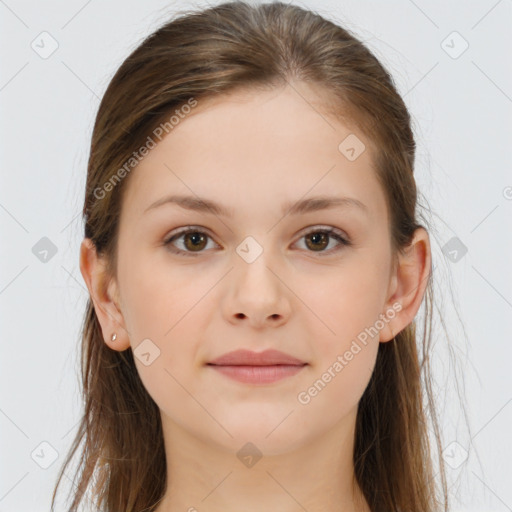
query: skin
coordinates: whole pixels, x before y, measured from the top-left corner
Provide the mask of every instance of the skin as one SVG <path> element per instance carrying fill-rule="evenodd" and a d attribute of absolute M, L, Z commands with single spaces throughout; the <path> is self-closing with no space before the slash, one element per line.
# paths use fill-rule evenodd
<path fill-rule="evenodd" d="M 161 352 L 148 367 L 135 357 L 140 379 L 161 411 L 168 470 L 167 492 L 156 511 L 327 511 L 361 512 L 370 510 L 357 485 L 353 487 L 353 446 L 357 405 L 372 375 L 379 344 L 389 341 L 415 318 L 424 294 L 431 262 L 428 233 L 417 229 L 412 244 L 403 255 L 392 253 L 385 197 L 372 168 L 370 144 L 363 134 L 322 113 L 322 92 L 302 83 L 266 92 L 240 91 L 215 99 L 203 100 L 140 163 L 129 177 L 120 219 L 118 275 L 106 276 L 104 260 L 98 257 L 90 240 L 84 238 L 80 254 L 80 269 L 92 297 L 106 343 L 113 350 L 135 349 L 147 337 Z M 235 382 L 204 364 L 238 347 L 260 352 L 273 347 L 309 363 L 297 374 L 271 384 L 254 385 Z M 401 308 L 361 349 L 307 404 L 299 403 L 298 394 L 310 388 L 365 329 L 394 306 Z M 281 204 L 323 194 L 354 197 L 366 205 L 367 212 L 350 207 L 319 211 L 296 216 L 282 215 Z M 188 211 L 170 203 L 144 212 L 149 205 L 168 194 L 186 194 L 211 199 L 233 210 L 233 218 Z M 177 229 L 192 225 L 208 235 L 194 256 L 174 254 L 163 244 Z M 364 142 L 367 149 L 351 162 L 337 148 L 351 132 Z M 332 237 L 325 243 L 305 234 L 334 226 L 353 242 L 351 246 L 342 246 Z M 250 264 L 235 251 L 247 236 L 252 236 L 264 252 Z M 235 454 L 249 441 L 264 455 L 251 467 L 246 467 Z M 194 253 L 194 245 L 183 236 L 173 241 L 176 248 Z"/>

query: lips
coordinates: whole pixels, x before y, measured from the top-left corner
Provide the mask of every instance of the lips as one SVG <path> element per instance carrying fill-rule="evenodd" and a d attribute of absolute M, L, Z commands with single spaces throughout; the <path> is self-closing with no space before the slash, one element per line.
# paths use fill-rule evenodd
<path fill-rule="evenodd" d="M 253 385 L 272 384 L 297 374 L 303 370 L 308 364 L 288 354 L 275 350 L 267 350 L 259 353 L 247 350 L 237 350 L 225 354 L 206 364 L 214 371 L 236 381 L 246 384 Z"/>
<path fill-rule="evenodd" d="M 272 349 L 266 350 L 262 352 L 255 352 L 241 349 L 227 353 L 207 363 L 208 365 L 225 366 L 274 366 L 278 365 L 297 366 L 304 366 L 306 363 L 288 354 Z"/>

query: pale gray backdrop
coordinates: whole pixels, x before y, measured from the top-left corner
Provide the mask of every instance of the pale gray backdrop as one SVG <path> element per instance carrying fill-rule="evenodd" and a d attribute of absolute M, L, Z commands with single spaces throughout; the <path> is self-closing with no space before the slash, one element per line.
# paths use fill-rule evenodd
<path fill-rule="evenodd" d="M 511 168 L 512 102 L 512 4 L 511 0 L 468 2 L 394 0 L 388 1 L 296 1 L 344 25 L 362 38 L 392 73 L 412 115 L 418 144 L 416 171 L 418 184 L 433 210 L 433 246 L 441 308 L 446 318 L 456 365 L 450 363 L 448 346 L 438 321 L 434 361 L 443 427 L 443 456 L 447 462 L 454 512 L 512 512 L 512 380 L 510 367 L 512 356 L 512 172 Z M 75 432 L 81 405 L 78 393 L 78 338 L 87 292 L 77 263 L 82 232 L 81 211 L 90 136 L 98 102 L 115 70 L 138 43 L 178 8 L 206 6 L 206 2 L 92 0 L 44 1 L 0 0 L 0 102 L 1 114 L 0 259 L 1 354 L 0 425 L 1 433 L 0 512 L 47 511 L 59 466 Z M 456 397 L 465 393 L 471 427 L 469 431 Z"/>

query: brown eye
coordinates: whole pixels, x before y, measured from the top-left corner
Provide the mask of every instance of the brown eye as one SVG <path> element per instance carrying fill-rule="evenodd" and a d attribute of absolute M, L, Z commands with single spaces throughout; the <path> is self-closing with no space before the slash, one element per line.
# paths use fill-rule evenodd
<path fill-rule="evenodd" d="M 195 228 L 189 228 L 176 234 L 164 242 L 164 244 L 172 253 L 183 254 L 189 256 L 198 256 L 202 251 L 203 253 L 208 241 L 211 237 L 205 233 Z M 176 247 L 173 242 L 180 240 L 181 238 L 184 242 L 181 244 L 182 248 Z"/>
<path fill-rule="evenodd" d="M 322 250 L 328 245 L 329 239 L 329 235 L 324 232 L 315 232 L 305 236 L 307 246 L 315 250 L 319 249 Z M 307 243 L 310 239 L 311 243 Z"/>
<path fill-rule="evenodd" d="M 307 249 L 311 252 L 315 252 L 322 256 L 331 254 L 340 250 L 345 246 L 350 246 L 351 242 L 343 236 L 338 231 L 333 228 L 327 228 L 325 229 L 318 229 L 305 234 L 301 238 L 305 240 Z M 337 246 L 331 249 L 325 250 L 329 243 L 333 238 L 336 242 Z"/>
<path fill-rule="evenodd" d="M 190 227 L 177 233 L 163 243 L 172 253 L 189 256 L 198 256 L 204 252 L 209 240 L 213 240 L 208 234 L 195 227 Z M 322 256 L 331 254 L 340 250 L 345 246 L 350 246 L 353 244 L 334 228 L 326 228 L 324 229 L 317 229 L 305 234 L 300 238 L 306 240 L 306 245 L 308 252 L 314 252 Z M 326 250 L 329 245 L 329 242 L 334 240 L 336 243 L 333 248 Z M 175 242 L 182 240 L 181 247 L 176 247 Z"/>
<path fill-rule="evenodd" d="M 207 237 L 203 233 L 199 232 L 190 232 L 184 234 L 184 244 L 187 249 L 194 251 L 199 250 L 199 251 L 205 247 Z"/>

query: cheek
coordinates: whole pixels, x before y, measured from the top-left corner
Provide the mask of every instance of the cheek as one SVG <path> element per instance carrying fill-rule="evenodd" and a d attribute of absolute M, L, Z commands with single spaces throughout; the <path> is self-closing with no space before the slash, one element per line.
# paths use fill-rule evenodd
<path fill-rule="evenodd" d="M 185 272 L 177 266 L 172 266 L 159 256 L 152 259 L 150 255 L 135 251 L 130 252 L 125 251 L 126 256 L 123 261 L 119 261 L 119 279 L 123 283 L 122 292 L 125 307 L 123 314 L 129 330 L 133 336 L 132 343 L 136 345 L 142 338 L 154 338 L 164 344 L 172 336 L 175 329 L 183 322 L 187 323 L 189 316 L 208 290 L 207 284 L 204 280 Z"/>
<path fill-rule="evenodd" d="M 193 361 L 201 339 L 201 314 L 202 300 L 209 290 L 215 283 L 213 279 L 202 278 L 165 263 L 134 251 L 119 262 L 119 278 L 122 283 L 123 315 L 130 337 L 130 342 L 136 356 L 142 340 L 152 340 L 145 343 L 159 355 L 150 366 L 139 365 L 140 372 L 150 379 L 154 379 L 153 373 L 162 374 L 166 368 L 178 377 L 184 370 L 183 361 Z"/>
<path fill-rule="evenodd" d="M 309 283 L 304 282 L 302 286 L 302 296 L 310 311 L 308 315 L 311 319 L 308 329 L 314 328 L 316 332 L 315 339 L 323 340 L 316 344 L 321 356 L 332 358 L 338 352 L 348 350 L 352 341 L 359 336 L 364 339 L 365 330 L 374 326 L 382 310 L 387 284 L 385 268 L 385 262 L 381 266 L 358 255 L 351 264 L 340 266 L 339 271 L 331 270 L 325 274 L 325 279 L 318 279 L 314 287 Z M 367 336 L 369 342 L 374 338 L 379 338 L 374 333 Z"/>
<path fill-rule="evenodd" d="M 306 302 L 322 321 L 316 319 L 308 324 L 308 338 L 314 340 L 315 363 L 311 369 L 310 377 L 301 389 L 302 395 L 296 397 L 305 415 L 306 421 L 312 429 L 315 415 L 322 415 L 326 424 L 333 425 L 356 407 L 370 380 L 375 364 L 379 346 L 379 333 L 375 326 L 381 312 L 386 281 L 384 277 L 385 273 L 377 266 L 360 261 L 357 265 L 349 266 L 331 275 L 327 285 L 322 290 L 317 288 L 310 292 Z"/>
<path fill-rule="evenodd" d="M 303 418 L 305 431 L 312 431 L 329 429 L 340 422 L 352 412 L 356 411 L 359 402 L 370 380 L 373 370 L 377 353 L 378 343 L 374 343 L 364 348 L 358 353 L 354 354 L 352 360 L 342 362 L 336 359 L 331 361 L 315 374 L 313 378 L 302 387 L 297 394 L 296 401 L 298 405 L 297 416 Z"/>
<path fill-rule="evenodd" d="M 154 268 L 148 275 L 145 281 L 141 272 L 138 287 L 133 284 L 127 309 L 130 322 L 130 338 L 136 366 L 143 385 L 158 407 L 172 417 L 189 417 L 200 416 L 201 412 L 194 409 L 194 403 L 191 403 L 190 396 L 198 394 L 197 383 L 191 380 L 192 367 L 195 363 L 201 339 L 201 328 L 198 317 L 200 310 L 199 300 L 206 292 L 190 286 L 186 287 L 180 281 L 180 276 L 159 272 Z M 143 349 L 142 339 L 146 345 Z M 145 352 L 151 355 L 144 357 Z M 150 365 L 144 362 L 149 359 Z"/>

